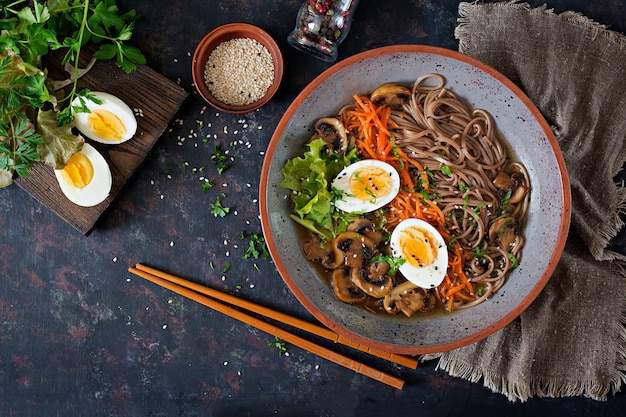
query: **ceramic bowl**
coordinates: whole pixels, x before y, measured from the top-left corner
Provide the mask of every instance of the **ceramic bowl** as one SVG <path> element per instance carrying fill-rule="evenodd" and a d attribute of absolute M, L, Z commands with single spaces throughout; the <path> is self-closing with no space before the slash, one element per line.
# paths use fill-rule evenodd
<path fill-rule="evenodd" d="M 569 227 L 571 203 L 568 178 L 563 158 L 550 128 L 537 109 L 518 87 L 495 70 L 465 55 L 441 48 L 412 45 L 402 45 L 381 48 L 355 55 L 331 67 L 311 82 L 299 95 L 288 109 L 279 123 L 268 146 L 262 171 L 260 195 L 262 226 L 271 255 L 285 283 L 302 304 L 321 322 L 340 334 L 372 347 L 398 353 L 413 354 L 435 353 L 461 347 L 484 338 L 509 323 L 533 302 L 548 281 L 562 253 Z M 420 318 L 411 318 L 369 313 L 361 308 L 338 301 L 325 281 L 303 254 L 298 237 L 298 226 L 289 217 L 291 208 L 287 190 L 281 188 L 282 169 L 287 160 L 302 154 L 304 144 L 312 134 L 313 123 L 319 118 L 334 114 L 357 93 L 366 94 L 385 82 L 413 83 L 420 75 L 436 71 L 447 79 L 446 86 L 476 107 L 483 108 L 492 113 L 498 127 L 511 149 L 528 170 L 532 189 L 528 217 L 523 233 L 526 239 L 520 266 L 511 272 L 506 283 L 492 298 L 472 308 Z"/>
<path fill-rule="evenodd" d="M 192 77 L 196 90 L 201 97 L 217 110 L 235 114 L 242 114 L 251 112 L 265 105 L 274 95 L 278 89 L 282 79 L 284 66 L 282 54 L 278 45 L 270 35 L 259 27 L 245 23 L 231 23 L 217 27 L 206 35 L 199 43 L 194 52 L 192 63 Z M 243 105 L 234 105 L 221 102 L 214 97 L 205 81 L 205 69 L 206 63 L 214 49 L 224 42 L 240 38 L 255 39 L 269 51 L 274 65 L 274 79 L 263 97 L 249 104 Z"/>

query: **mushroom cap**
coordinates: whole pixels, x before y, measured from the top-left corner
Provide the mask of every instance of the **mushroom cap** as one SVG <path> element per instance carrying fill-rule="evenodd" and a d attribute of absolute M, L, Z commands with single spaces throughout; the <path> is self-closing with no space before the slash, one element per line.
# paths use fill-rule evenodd
<path fill-rule="evenodd" d="M 338 118 L 332 117 L 325 117 L 318 120 L 315 124 L 315 133 L 314 137 L 320 137 L 327 143 L 327 147 L 330 151 L 341 154 L 345 153 L 348 147 L 348 137 L 344 125 Z"/>
<path fill-rule="evenodd" d="M 383 275 L 382 278 L 375 281 L 370 278 L 365 270 L 363 269 L 352 268 L 350 274 L 352 282 L 366 294 L 372 297 L 379 298 L 384 297 L 391 292 L 393 285 L 393 281 L 391 277 L 387 275 Z"/>
<path fill-rule="evenodd" d="M 377 105 L 386 105 L 390 107 L 398 107 L 403 105 L 408 102 L 412 94 L 411 89 L 396 83 L 386 83 L 377 87 L 371 94 L 370 98 L 373 103 Z"/>
<path fill-rule="evenodd" d="M 356 304 L 364 302 L 366 298 L 366 294 L 352 282 L 350 269 L 346 268 L 341 268 L 333 271 L 331 275 L 331 285 L 334 294 L 337 299 L 343 302 L 351 304 Z"/>

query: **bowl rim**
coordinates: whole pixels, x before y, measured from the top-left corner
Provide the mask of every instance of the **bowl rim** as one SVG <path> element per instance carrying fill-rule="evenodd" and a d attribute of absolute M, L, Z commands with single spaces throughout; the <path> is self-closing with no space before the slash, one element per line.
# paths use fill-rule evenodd
<path fill-rule="evenodd" d="M 557 141 L 549 125 L 539 110 L 519 87 L 502 74 L 490 66 L 474 58 L 456 51 L 440 47 L 410 44 L 401 44 L 382 47 L 362 52 L 347 58 L 330 67 L 310 82 L 294 100 L 285 112 L 278 124 L 268 145 L 261 173 L 259 200 L 261 224 L 267 246 L 278 271 L 286 285 L 302 305 L 319 321 L 340 335 L 370 347 L 390 352 L 404 354 L 419 354 L 438 353 L 462 347 L 481 340 L 501 329 L 518 317 L 536 298 L 546 285 L 553 273 L 563 252 L 568 235 L 571 217 L 571 189 L 564 158 Z M 290 277 L 286 267 L 279 255 L 276 243 L 271 232 L 267 196 L 272 186 L 268 181 L 273 156 L 284 130 L 297 109 L 309 95 L 322 83 L 334 74 L 358 62 L 384 55 L 403 54 L 407 53 L 435 54 L 461 61 L 487 73 L 510 89 L 531 113 L 535 118 L 553 151 L 558 167 L 560 187 L 563 194 L 563 204 L 556 243 L 545 270 L 522 301 L 498 321 L 466 337 L 449 342 L 426 346 L 401 346 L 388 344 L 361 336 L 345 328 L 324 315 L 307 297 Z"/>
<path fill-rule="evenodd" d="M 260 27 L 248 23 L 234 22 L 218 26 L 206 34 L 200 41 L 195 48 L 192 60 L 192 77 L 196 91 L 208 103 L 217 110 L 232 114 L 243 114 L 251 112 L 265 105 L 275 95 L 282 81 L 284 66 L 282 51 L 273 37 Z M 224 42 L 236 38 L 247 38 L 256 40 L 266 47 L 271 54 L 274 66 L 274 80 L 263 97 L 252 103 L 240 106 L 226 104 L 216 99 L 205 86 L 204 77 L 204 66 L 212 50 L 207 48 L 213 41 L 217 40 L 215 47 Z"/>

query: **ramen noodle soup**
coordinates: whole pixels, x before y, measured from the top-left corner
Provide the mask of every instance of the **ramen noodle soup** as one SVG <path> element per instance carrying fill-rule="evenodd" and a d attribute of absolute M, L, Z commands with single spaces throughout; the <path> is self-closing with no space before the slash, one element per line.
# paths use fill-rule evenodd
<path fill-rule="evenodd" d="M 340 301 L 362 306 L 373 312 L 412 316 L 439 309 L 450 312 L 474 306 L 488 299 L 505 284 L 508 273 L 519 265 L 524 240 L 521 234 L 530 198 L 530 182 L 525 166 L 514 159 L 497 133 L 495 122 L 486 110 L 473 108 L 445 87 L 445 80 L 440 74 L 425 74 L 409 86 L 393 83 L 383 84 L 367 95 L 357 95 L 336 114 L 317 120 L 305 153 L 288 161 L 283 170 L 282 187 L 291 190 L 292 219 L 303 226 L 302 248 L 309 260 L 316 263 L 328 279 L 330 288 Z"/>

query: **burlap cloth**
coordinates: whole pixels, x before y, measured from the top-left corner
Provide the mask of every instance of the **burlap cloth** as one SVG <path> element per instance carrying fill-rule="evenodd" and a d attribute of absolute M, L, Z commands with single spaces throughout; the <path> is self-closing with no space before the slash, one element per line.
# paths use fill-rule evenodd
<path fill-rule="evenodd" d="M 625 163 L 626 129 L 626 38 L 576 13 L 570 12 L 557 14 L 545 7 L 531 8 L 526 4 L 506 2 L 502 3 L 461 3 L 459 7 L 459 24 L 455 32 L 461 52 L 474 57 L 497 69 L 523 89 L 553 127 L 565 159 L 572 188 L 572 223 L 565 251 L 552 278 L 535 302 L 517 319 L 500 331 L 468 347 L 423 358 L 438 358 L 437 367 L 455 376 L 482 383 L 491 390 L 505 395 L 512 401 L 524 401 L 533 396 L 551 397 L 583 396 L 601 400 L 618 391 L 625 380 L 626 360 L 626 284 L 624 280 L 624 256 L 608 249 L 610 241 L 624 225 L 619 216 L 625 207 L 625 189 L 614 179 Z"/>

